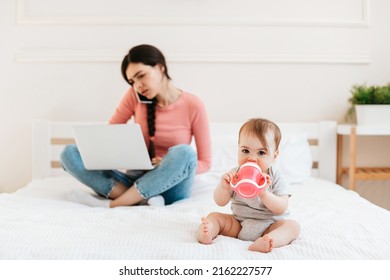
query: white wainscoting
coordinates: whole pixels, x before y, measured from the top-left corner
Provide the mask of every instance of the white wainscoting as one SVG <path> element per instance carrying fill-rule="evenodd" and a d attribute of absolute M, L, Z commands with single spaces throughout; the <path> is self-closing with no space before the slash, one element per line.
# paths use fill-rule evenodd
<path fill-rule="evenodd" d="M 171 63 L 284 63 L 311 64 L 309 63 L 324 64 L 369 64 L 371 60 L 370 52 L 350 52 L 348 53 L 307 53 L 303 54 L 285 53 L 263 54 L 253 53 L 252 54 L 218 53 L 196 54 L 197 53 L 175 54 L 166 54 L 167 60 Z M 106 62 L 119 63 L 123 57 L 123 51 L 71 50 L 21 50 L 16 55 L 16 61 L 22 63 L 40 63 L 44 62 L 55 63 L 78 63 L 82 62 L 89 63 L 102 63 Z"/>
<path fill-rule="evenodd" d="M 28 25 L 38 24 L 43 25 L 59 24 L 64 25 L 250 25 L 269 26 L 332 27 L 369 27 L 369 0 L 318 0 L 314 1 L 310 0 L 218 0 L 118 0 L 114 1 L 100 0 L 69 0 L 65 1 L 59 0 L 17 0 L 17 24 Z"/>

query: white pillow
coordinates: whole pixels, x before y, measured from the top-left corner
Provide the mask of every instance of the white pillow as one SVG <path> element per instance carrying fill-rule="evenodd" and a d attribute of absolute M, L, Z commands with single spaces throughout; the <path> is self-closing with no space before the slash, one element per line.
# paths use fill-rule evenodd
<path fill-rule="evenodd" d="M 285 176 L 287 180 L 290 184 L 301 183 L 310 178 L 311 174 L 312 164 L 313 160 L 311 155 L 310 146 L 308 142 L 308 138 L 306 133 L 293 133 L 288 135 L 283 135 L 282 140 L 280 144 L 280 153 L 278 158 L 275 164 L 281 171 Z"/>
<path fill-rule="evenodd" d="M 212 161 L 211 170 L 222 174 L 223 173 L 231 169 L 237 165 L 238 143 L 238 133 L 242 123 L 211 123 L 210 126 L 211 135 L 212 155 Z"/>

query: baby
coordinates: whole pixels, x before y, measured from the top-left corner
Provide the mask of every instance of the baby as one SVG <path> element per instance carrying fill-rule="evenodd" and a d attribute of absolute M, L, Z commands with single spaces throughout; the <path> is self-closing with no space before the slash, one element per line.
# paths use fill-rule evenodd
<path fill-rule="evenodd" d="M 238 165 L 240 166 L 248 161 L 256 162 L 265 173 L 267 183 L 265 188 L 255 198 L 245 198 L 241 197 L 231 190 L 230 183 L 237 173 L 237 168 L 227 172 L 221 177 L 220 182 L 214 193 L 214 199 L 217 205 L 224 206 L 231 201 L 232 214 L 228 214 L 216 212 L 211 213 L 206 217 L 202 217 L 197 232 L 197 240 L 203 244 L 211 244 L 213 239 L 219 235 L 223 235 L 253 242 L 248 249 L 252 251 L 269 252 L 274 248 L 280 247 L 288 244 L 298 237 L 300 230 L 300 225 L 295 220 L 287 219 L 288 213 L 288 201 L 290 196 L 287 182 L 279 170 L 272 165 L 278 156 L 281 133 L 279 127 L 274 123 L 268 120 L 259 118 L 247 121 L 240 129 L 238 143 Z"/>

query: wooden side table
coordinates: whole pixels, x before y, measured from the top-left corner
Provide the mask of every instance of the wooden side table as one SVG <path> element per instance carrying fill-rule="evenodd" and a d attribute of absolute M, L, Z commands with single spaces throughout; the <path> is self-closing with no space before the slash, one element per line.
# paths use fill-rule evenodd
<path fill-rule="evenodd" d="M 372 126 L 359 126 L 344 124 L 340 124 L 337 128 L 337 176 L 337 183 L 341 184 L 342 175 L 345 173 L 349 175 L 349 189 L 354 190 L 355 186 L 356 180 L 377 180 L 390 179 L 390 167 L 356 167 L 356 152 L 357 148 L 356 141 L 357 136 L 390 136 L 390 125 Z M 343 135 L 349 135 L 349 167 L 342 167 L 343 143 Z"/>

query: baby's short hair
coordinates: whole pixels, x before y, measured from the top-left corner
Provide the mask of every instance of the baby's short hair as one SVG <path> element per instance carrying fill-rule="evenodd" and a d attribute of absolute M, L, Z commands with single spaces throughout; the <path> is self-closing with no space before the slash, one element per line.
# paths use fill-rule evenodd
<path fill-rule="evenodd" d="M 247 133 L 247 134 L 256 136 L 260 141 L 263 145 L 269 149 L 269 144 L 266 137 L 268 132 L 271 131 L 273 132 L 275 144 L 275 150 L 278 150 L 282 135 L 279 127 L 273 122 L 269 120 L 261 118 L 254 118 L 250 119 L 242 125 L 239 131 L 239 142 L 242 133 Z"/>

